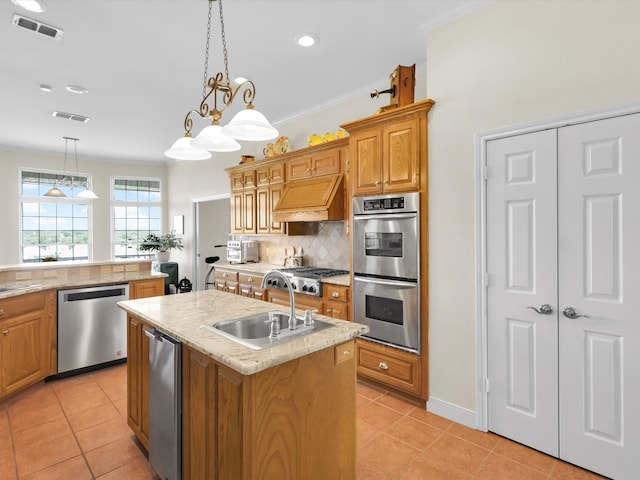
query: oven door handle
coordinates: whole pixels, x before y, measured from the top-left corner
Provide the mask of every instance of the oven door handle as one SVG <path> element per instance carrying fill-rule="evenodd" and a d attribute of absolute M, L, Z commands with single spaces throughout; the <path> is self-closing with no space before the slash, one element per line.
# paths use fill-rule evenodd
<path fill-rule="evenodd" d="M 354 276 L 354 281 L 357 282 L 367 283 L 379 285 L 397 286 L 408 287 L 417 287 L 417 283 L 405 281 L 375 278 Z"/>
<path fill-rule="evenodd" d="M 366 214 L 362 215 L 360 214 L 354 215 L 354 221 L 382 220 L 391 220 L 410 219 L 414 219 L 418 216 L 416 212 L 412 212 L 410 213 L 384 214 Z"/>

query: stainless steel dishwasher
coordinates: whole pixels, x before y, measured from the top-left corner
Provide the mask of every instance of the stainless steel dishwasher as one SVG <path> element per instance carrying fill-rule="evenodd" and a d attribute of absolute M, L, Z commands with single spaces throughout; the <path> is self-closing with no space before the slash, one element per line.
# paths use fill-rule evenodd
<path fill-rule="evenodd" d="M 181 377 L 181 343 L 156 329 L 144 331 L 149 338 L 149 461 L 153 468 L 162 480 L 181 480 L 181 474 Z"/>
<path fill-rule="evenodd" d="M 129 284 L 124 284 L 58 290 L 58 374 L 125 360 L 127 355 L 127 336 L 126 313 L 117 306 L 117 302 L 129 299 Z"/>

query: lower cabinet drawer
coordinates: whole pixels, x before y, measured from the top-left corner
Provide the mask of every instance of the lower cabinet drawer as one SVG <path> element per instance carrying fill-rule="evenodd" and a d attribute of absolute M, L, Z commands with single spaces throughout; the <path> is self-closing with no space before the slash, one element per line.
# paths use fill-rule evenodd
<path fill-rule="evenodd" d="M 372 379 L 395 388 L 414 394 L 420 394 L 420 357 L 388 347 L 364 340 L 358 339 L 356 345 L 358 374 Z"/>

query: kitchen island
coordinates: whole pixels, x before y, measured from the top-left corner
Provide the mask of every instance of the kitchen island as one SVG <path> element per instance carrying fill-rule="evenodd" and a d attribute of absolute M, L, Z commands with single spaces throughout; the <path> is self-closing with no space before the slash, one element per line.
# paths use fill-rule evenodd
<path fill-rule="evenodd" d="M 142 444 L 149 448 L 148 339 L 143 330 L 155 328 L 182 342 L 182 470 L 184 479 L 252 480 L 257 479 L 355 479 L 356 439 L 355 393 L 356 375 L 354 338 L 367 331 L 367 327 L 322 316 L 317 317 L 334 326 L 257 352 L 206 329 L 201 326 L 272 310 L 273 304 L 213 290 L 168 296 L 126 301 L 119 304 L 128 314 L 129 388 L 128 423 Z"/>

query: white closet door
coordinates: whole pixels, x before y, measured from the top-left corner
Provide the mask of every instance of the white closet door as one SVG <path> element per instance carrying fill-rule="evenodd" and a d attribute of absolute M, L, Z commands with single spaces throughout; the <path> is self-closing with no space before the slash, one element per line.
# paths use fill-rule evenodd
<path fill-rule="evenodd" d="M 629 115 L 559 129 L 558 157 L 559 245 L 559 309 L 573 308 L 577 314 L 566 313 L 559 316 L 560 458 L 619 480 L 636 479 L 640 470 L 640 115 Z"/>
<path fill-rule="evenodd" d="M 487 260 L 489 279 L 487 294 L 489 391 L 488 396 L 488 414 L 489 430 L 553 455 L 558 456 L 558 410 L 557 265 L 556 130 L 550 130 L 491 141 L 487 144 Z"/>

